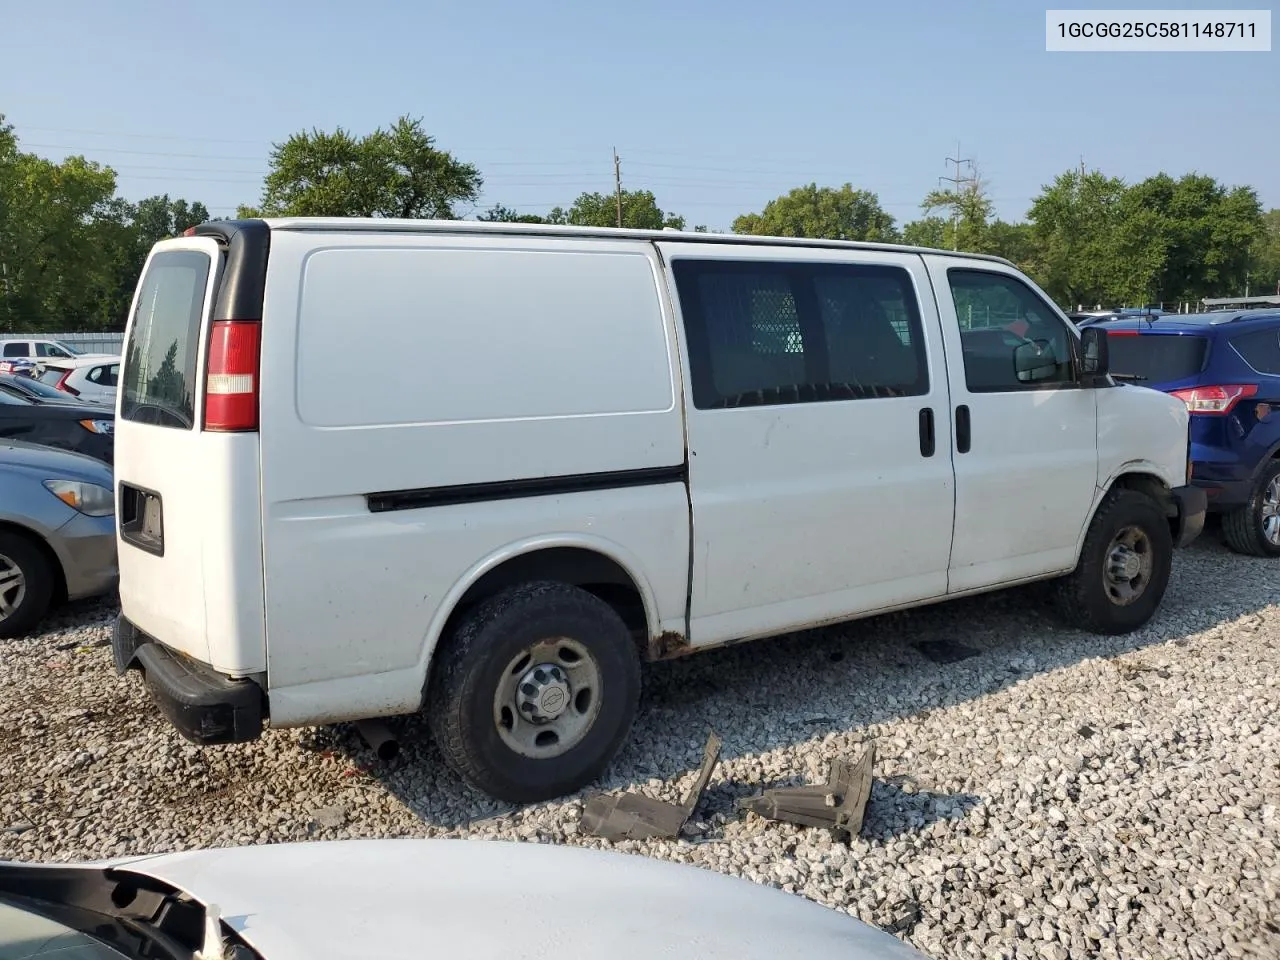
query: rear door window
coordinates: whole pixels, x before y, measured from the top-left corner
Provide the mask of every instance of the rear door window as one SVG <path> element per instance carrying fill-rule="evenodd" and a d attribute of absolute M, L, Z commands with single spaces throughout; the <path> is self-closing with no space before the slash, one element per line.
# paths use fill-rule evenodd
<path fill-rule="evenodd" d="M 1111 335 L 1108 339 L 1109 367 L 1117 375 L 1138 378 L 1142 381 L 1151 384 L 1184 380 L 1198 376 L 1204 367 L 1208 345 L 1204 336 L 1182 335 L 1138 334 L 1134 335 Z"/>
<path fill-rule="evenodd" d="M 143 279 L 136 310 L 124 352 L 122 417 L 127 420 L 178 429 L 193 428 L 201 316 L 212 262 L 208 254 L 193 250 L 160 251 L 153 257 Z"/>
<path fill-rule="evenodd" d="M 3 343 L 3 356 L 8 357 L 25 357 L 27 354 L 27 345 L 23 342 L 11 342 Z"/>

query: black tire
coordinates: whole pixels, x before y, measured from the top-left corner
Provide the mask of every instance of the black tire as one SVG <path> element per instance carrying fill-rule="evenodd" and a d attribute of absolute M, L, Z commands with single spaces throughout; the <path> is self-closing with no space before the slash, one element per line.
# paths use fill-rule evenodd
<path fill-rule="evenodd" d="M 0 610 L 0 638 L 16 637 L 27 633 L 48 611 L 54 592 L 54 572 L 42 549 L 25 535 L 0 530 L 0 560 L 8 561 L 0 564 L 0 577 L 10 565 L 17 568 L 23 580 L 22 598 L 7 616 Z"/>
<path fill-rule="evenodd" d="M 426 709 L 429 727 L 447 763 L 469 784 L 497 799 L 515 803 L 541 802 L 574 793 L 599 778 L 627 740 L 638 708 L 641 672 L 638 649 L 624 621 L 608 604 L 582 589 L 556 582 L 534 582 L 511 588 L 484 601 L 464 616 L 451 636 L 444 639 L 434 655 Z M 598 671 L 600 691 L 597 712 L 579 742 L 558 756 L 538 759 L 520 754 L 502 738 L 495 717 L 495 698 L 511 661 L 537 642 L 564 636 L 585 648 Z"/>
<path fill-rule="evenodd" d="M 1223 514 L 1222 527 L 1225 542 L 1232 551 L 1244 555 L 1260 557 L 1280 557 L 1280 544 L 1270 543 L 1263 530 L 1263 514 L 1265 495 L 1269 486 L 1280 474 L 1280 460 L 1273 460 L 1266 465 L 1258 479 L 1245 506 Z"/>
<path fill-rule="evenodd" d="M 1070 625 L 1089 632 L 1105 635 L 1119 635 L 1133 632 L 1148 623 L 1160 605 L 1167 587 L 1172 565 L 1173 539 L 1168 519 L 1159 505 L 1148 496 L 1130 489 L 1117 489 L 1110 492 L 1099 506 L 1087 532 L 1076 569 L 1053 584 L 1054 602 L 1060 616 Z M 1151 555 L 1151 568 L 1144 587 L 1127 603 L 1118 602 L 1110 595 L 1107 569 L 1108 555 L 1116 536 L 1127 528 L 1136 528 L 1144 535 Z"/>

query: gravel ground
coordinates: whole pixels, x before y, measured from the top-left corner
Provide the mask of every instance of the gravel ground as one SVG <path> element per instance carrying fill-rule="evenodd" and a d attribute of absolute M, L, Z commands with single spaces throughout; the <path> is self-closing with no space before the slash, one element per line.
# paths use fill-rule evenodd
<path fill-rule="evenodd" d="M 636 734 L 603 788 L 639 789 L 674 801 L 690 781 L 711 724 L 724 739 L 724 751 L 702 805 L 680 841 L 618 843 L 619 850 L 687 862 L 782 887 L 890 930 L 933 957 L 1280 957 L 1280 566 L 1231 555 L 1209 534 L 1178 557 L 1164 610 L 1148 629 L 1125 638 L 1102 639 L 1055 628 L 1041 613 L 1036 591 L 1018 591 L 712 653 L 650 669 Z M 251 746 L 199 750 L 178 739 L 149 707 L 136 677 L 117 679 L 106 647 L 111 604 L 79 604 L 50 622 L 38 637 L 0 643 L 0 858 L 66 860 L 209 846 L 349 837 L 466 836 L 606 846 L 575 831 L 584 797 L 511 811 L 475 794 L 444 770 L 416 720 L 392 723 L 407 741 L 400 759 L 381 765 L 348 727 L 274 732 Z M 829 760 L 870 740 L 877 741 L 876 779 L 863 833 L 846 847 L 823 831 L 798 829 L 735 812 L 734 801 L 772 783 L 825 779 Z M 937 662 L 938 651 L 973 654 L 957 662 Z"/>

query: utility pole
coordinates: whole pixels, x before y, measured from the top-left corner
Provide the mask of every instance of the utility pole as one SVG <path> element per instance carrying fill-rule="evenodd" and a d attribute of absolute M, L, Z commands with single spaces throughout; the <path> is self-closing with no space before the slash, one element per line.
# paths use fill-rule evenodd
<path fill-rule="evenodd" d="M 615 187 L 616 205 L 617 227 L 620 228 L 623 226 L 622 217 L 622 194 L 620 168 L 620 159 L 615 147 L 613 150 L 613 155 L 615 175 Z"/>
<path fill-rule="evenodd" d="M 956 177 L 939 177 L 939 182 L 948 182 L 952 184 L 958 201 L 961 185 L 971 183 L 970 178 L 960 177 L 960 168 L 962 164 L 972 165 L 972 160 L 948 157 L 945 162 L 955 164 L 956 172 Z M 953 250 L 958 250 L 958 231 L 959 203 L 953 205 Z M 957 143 L 957 156 L 960 152 L 959 143 Z"/>
<path fill-rule="evenodd" d="M 1080 175 L 1082 180 L 1086 174 L 1085 160 L 1081 154 L 1080 163 Z"/>

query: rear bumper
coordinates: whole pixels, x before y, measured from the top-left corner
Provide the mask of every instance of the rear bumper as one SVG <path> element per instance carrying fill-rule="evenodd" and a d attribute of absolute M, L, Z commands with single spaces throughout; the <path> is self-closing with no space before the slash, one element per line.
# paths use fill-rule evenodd
<path fill-rule="evenodd" d="M 1195 479 L 1194 484 L 1206 493 L 1210 510 L 1214 512 L 1227 511 L 1246 505 L 1252 493 L 1252 480 L 1219 481 L 1204 479 Z"/>
<path fill-rule="evenodd" d="M 1203 530 L 1207 510 L 1208 498 L 1205 490 L 1198 486 L 1190 485 L 1172 489 L 1172 493 L 1177 512 L 1174 522 L 1175 546 L 1180 548 L 1186 546 L 1195 540 Z"/>
<path fill-rule="evenodd" d="M 112 641 L 116 671 L 121 674 L 130 669 L 141 669 L 150 696 L 165 717 L 187 740 L 200 745 L 210 745 L 247 742 L 257 739 L 262 733 L 266 716 L 266 696 L 261 687 L 253 680 L 230 678 L 197 661 L 174 652 L 142 633 L 121 614 L 115 622 Z"/>

